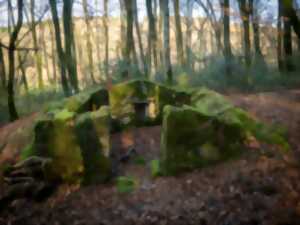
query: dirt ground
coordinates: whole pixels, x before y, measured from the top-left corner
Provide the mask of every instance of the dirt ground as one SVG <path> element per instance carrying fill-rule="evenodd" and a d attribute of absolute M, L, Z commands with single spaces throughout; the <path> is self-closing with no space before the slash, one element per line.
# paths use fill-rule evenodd
<path fill-rule="evenodd" d="M 15 201 L 8 207 L 0 213 L 0 225 L 5 224 L 15 225 L 20 224 L 40 225 L 45 224 L 62 225 L 66 224 L 87 225 L 102 225 L 106 224 L 119 225 L 143 224 L 181 225 L 300 225 L 300 168 L 298 164 L 300 148 L 300 91 L 290 91 L 281 93 L 267 93 L 251 95 L 234 95 L 229 97 L 235 104 L 249 111 L 256 117 L 269 123 L 278 123 L 286 126 L 289 132 L 289 139 L 293 149 L 291 153 L 283 156 L 271 148 L 266 147 L 263 152 L 256 150 L 247 150 L 239 160 L 227 162 L 216 166 L 198 170 L 175 177 L 167 177 L 151 178 L 150 173 L 150 167 L 149 162 L 159 156 L 160 126 L 134 129 L 112 136 L 113 147 L 125 153 L 132 145 L 135 149 L 137 154 L 145 159 L 146 164 L 138 164 L 131 161 L 121 164 L 119 170 L 121 175 L 131 175 L 139 182 L 133 193 L 127 194 L 118 193 L 114 180 L 110 184 L 85 187 L 81 187 L 62 185 L 46 202 L 34 202 L 25 199 Z M 9 129 L 16 129 L 13 124 L 0 130 L 0 134 L 10 133 Z"/>

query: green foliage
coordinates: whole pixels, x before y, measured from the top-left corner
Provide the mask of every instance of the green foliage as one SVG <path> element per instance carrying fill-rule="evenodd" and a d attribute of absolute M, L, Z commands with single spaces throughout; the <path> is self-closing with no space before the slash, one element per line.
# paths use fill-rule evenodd
<path fill-rule="evenodd" d="M 151 172 L 152 177 L 157 177 L 162 175 L 161 167 L 160 164 L 160 160 L 153 160 L 150 162 L 150 166 Z"/>
<path fill-rule="evenodd" d="M 136 156 L 138 157 L 134 157 L 133 160 L 134 164 L 140 165 L 143 166 L 146 164 L 146 161 L 144 157 L 142 156 Z"/>
<path fill-rule="evenodd" d="M 21 152 L 20 159 L 20 161 L 22 161 L 30 157 L 35 155 L 34 146 L 33 148 L 33 143 L 31 143 L 25 147 Z"/>
<path fill-rule="evenodd" d="M 59 111 L 56 113 L 55 114 L 54 119 L 57 120 L 66 121 L 71 119 L 74 118 L 75 114 L 74 112 L 71 112 L 66 109 L 62 109 L 64 110 Z"/>
<path fill-rule="evenodd" d="M 207 88 L 224 92 L 235 90 L 243 92 L 273 91 L 284 88 L 297 88 L 300 83 L 299 71 L 300 67 L 297 62 L 299 61 L 299 55 L 295 54 L 292 60 L 295 66 L 295 71 L 287 73 L 287 72 L 280 73 L 277 68 L 277 65 L 272 67 L 267 65 L 262 61 L 254 61 L 251 68 L 246 68 L 243 63 L 237 59 L 233 60 L 230 66 L 232 72 L 230 76 L 226 76 L 226 65 L 223 57 L 211 57 L 206 66 L 202 69 L 193 71 L 188 68 L 184 68 L 174 65 L 174 75 L 177 85 L 184 88 L 197 87 L 207 87 Z"/>
<path fill-rule="evenodd" d="M 129 177 L 123 176 L 121 176 L 116 179 L 116 183 L 117 191 L 120 193 L 129 193 L 133 192 L 137 185 L 137 181 L 134 177 L 128 176 Z"/>

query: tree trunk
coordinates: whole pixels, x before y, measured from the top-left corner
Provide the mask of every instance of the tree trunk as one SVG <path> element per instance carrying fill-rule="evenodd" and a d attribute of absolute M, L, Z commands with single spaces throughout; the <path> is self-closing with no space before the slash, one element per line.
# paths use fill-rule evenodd
<path fill-rule="evenodd" d="M 43 89 L 44 87 L 43 77 L 42 68 L 42 57 L 38 47 L 38 41 L 35 18 L 35 0 L 30 0 L 30 9 L 31 25 L 31 29 L 33 44 L 35 51 L 34 49 L 34 54 L 36 69 L 37 73 L 38 85 L 39 89 Z"/>
<path fill-rule="evenodd" d="M 2 47 L 0 47 L 0 79 L 2 87 L 6 87 L 6 78 L 5 63 L 3 53 Z"/>
<path fill-rule="evenodd" d="M 96 83 L 94 75 L 94 67 L 93 56 L 93 52 L 91 38 L 91 28 L 90 21 L 91 17 L 90 17 L 88 9 L 87 0 L 82 0 L 83 11 L 84 13 L 84 18 L 86 26 L 86 31 L 85 35 L 87 52 L 88 58 L 88 66 L 91 80 L 94 85 Z"/>
<path fill-rule="evenodd" d="M 186 63 L 190 69 L 194 70 L 194 64 L 192 46 L 192 34 L 193 16 L 193 7 L 194 1 L 192 0 L 188 0 L 187 2 L 187 6 L 186 25 L 186 40 L 185 44 L 186 48 Z"/>
<path fill-rule="evenodd" d="M 181 23 L 180 9 L 179 0 L 173 0 L 175 17 L 176 37 L 177 56 L 177 63 L 178 63 L 182 66 L 186 65 L 185 64 L 184 54 L 183 47 L 183 39 Z"/>
<path fill-rule="evenodd" d="M 62 45 L 62 41 L 60 28 L 58 15 L 56 5 L 56 0 L 49 0 L 52 16 L 53 25 L 54 25 L 55 36 L 56 48 L 58 56 L 58 63 L 60 68 L 61 78 L 62 87 L 64 92 L 65 96 L 69 96 L 70 94 L 70 89 L 66 73 L 67 68 L 66 67 L 66 63 L 65 56 Z"/>
<path fill-rule="evenodd" d="M 244 54 L 246 66 L 249 68 L 251 65 L 251 51 L 250 32 L 250 22 L 249 24 L 250 18 L 250 6 L 248 0 L 239 0 L 238 3 L 239 3 L 239 7 L 242 20 L 244 33 L 243 34 L 243 38 Z"/>
<path fill-rule="evenodd" d="M 164 8 L 162 8 L 163 16 L 163 44 L 164 60 L 164 64 L 165 72 L 167 76 L 167 82 L 170 84 L 174 83 L 173 82 L 173 75 L 171 63 L 170 50 L 170 30 L 169 11 L 169 0 L 159 0 L 163 3 L 160 5 Z"/>
<path fill-rule="evenodd" d="M 24 63 L 26 56 L 22 56 L 25 58 L 23 60 L 20 52 L 17 53 L 19 64 L 19 68 L 21 72 L 21 83 L 23 83 L 26 94 L 27 93 L 29 92 L 29 88 L 26 74 L 26 66 L 25 68 Z"/>
<path fill-rule="evenodd" d="M 51 45 L 51 49 L 52 63 L 53 82 L 56 88 L 57 81 L 57 77 L 56 64 L 56 55 L 57 57 L 56 53 L 55 44 L 55 39 L 53 29 L 49 20 L 49 30 L 50 36 L 51 42 L 50 40 Z"/>
<path fill-rule="evenodd" d="M 164 17 L 163 8 L 163 4 L 164 4 L 162 0 L 159 0 L 159 7 L 158 30 L 157 50 L 159 54 L 160 67 L 163 67 L 164 65 L 164 58 L 163 41 L 163 15 Z"/>
<path fill-rule="evenodd" d="M 256 64 L 257 62 L 261 63 L 264 68 L 267 68 L 267 66 L 263 55 L 261 50 L 260 35 L 259 18 L 257 9 L 257 5 L 255 3 L 254 5 L 254 0 L 249 0 L 250 7 L 252 18 L 251 17 L 253 32 L 254 47 L 255 53 L 255 60 Z"/>
<path fill-rule="evenodd" d="M 230 4 L 229 0 L 223 0 L 221 1 L 221 5 L 223 16 L 224 35 L 224 48 L 225 64 L 226 64 L 225 68 L 226 76 L 231 75 L 231 69 L 232 55 L 230 39 Z"/>
<path fill-rule="evenodd" d="M 49 65 L 47 47 L 45 33 L 44 24 L 41 24 L 40 27 L 40 33 L 41 33 L 40 37 L 40 41 L 42 48 L 44 59 L 46 71 L 47 76 L 49 84 L 53 84 L 53 81 L 51 77 L 49 69 Z"/>
<path fill-rule="evenodd" d="M 15 53 L 14 55 L 15 49 L 15 45 L 20 31 L 23 23 L 23 0 L 17 0 L 18 15 L 17 22 L 17 23 L 12 32 L 9 39 L 8 58 L 9 61 L 8 82 L 7 90 L 8 94 L 8 106 L 10 118 L 10 121 L 14 121 L 14 120 L 18 119 L 18 115 L 15 104 L 14 97 L 14 92 L 15 72 Z"/>
<path fill-rule="evenodd" d="M 145 57 L 143 45 L 142 40 L 140 29 L 138 15 L 137 0 L 133 0 L 133 7 L 134 19 L 136 34 L 137 34 L 139 50 L 143 66 L 144 76 L 148 77 L 148 68 Z"/>
<path fill-rule="evenodd" d="M 128 78 L 129 74 L 129 70 L 131 66 L 131 58 L 133 51 L 134 46 L 133 35 L 133 4 L 132 0 L 127 0 L 123 2 L 125 3 L 126 15 L 127 28 L 126 31 L 126 44 L 124 54 L 125 69 L 122 73 L 122 77 L 124 78 Z"/>
<path fill-rule="evenodd" d="M 72 20 L 72 16 L 73 0 L 63 0 L 63 19 L 65 43 L 65 56 L 68 74 L 69 79 L 73 89 L 73 92 L 78 93 L 79 91 L 78 83 L 77 70 L 76 51 L 74 36 L 74 30 Z"/>
<path fill-rule="evenodd" d="M 277 29 L 277 53 L 278 69 L 283 72 L 284 68 L 283 51 L 282 52 L 283 47 L 282 40 L 283 39 L 282 21 L 283 16 L 282 11 L 282 1 L 280 0 L 278 0 L 278 12 Z"/>
<path fill-rule="evenodd" d="M 108 17 L 108 0 L 104 0 L 103 3 L 104 11 L 103 24 L 104 30 L 105 48 L 105 53 L 104 68 L 106 79 L 109 79 L 109 36 Z"/>
<path fill-rule="evenodd" d="M 284 54 L 285 63 L 285 67 L 287 71 L 292 71 L 294 70 L 294 66 L 292 62 L 292 56 L 293 52 L 292 45 L 292 33 L 291 24 L 289 19 L 285 19 L 284 22 L 284 34 L 283 38 L 284 44 L 284 50 L 285 56 Z"/>
<path fill-rule="evenodd" d="M 153 59 L 155 71 L 157 71 L 158 67 L 157 50 L 157 35 L 156 30 L 155 19 L 152 8 L 152 0 L 146 0 L 147 11 L 148 19 L 148 31 L 149 29 L 148 36 L 148 41 L 147 60 L 149 65 L 149 69 L 151 72 L 152 60 L 152 56 L 153 54 Z"/>
<path fill-rule="evenodd" d="M 293 7 L 293 0 L 285 0 L 280 4 L 283 4 L 283 13 L 285 17 L 289 19 L 290 26 L 292 26 L 298 38 L 300 39 L 300 21 L 297 15 L 297 13 L 295 9 Z"/>
<path fill-rule="evenodd" d="M 126 18 L 127 20 L 126 13 L 125 0 L 119 0 L 120 6 L 120 38 L 121 36 L 120 43 L 120 47 L 123 59 L 125 58 L 126 44 Z"/>

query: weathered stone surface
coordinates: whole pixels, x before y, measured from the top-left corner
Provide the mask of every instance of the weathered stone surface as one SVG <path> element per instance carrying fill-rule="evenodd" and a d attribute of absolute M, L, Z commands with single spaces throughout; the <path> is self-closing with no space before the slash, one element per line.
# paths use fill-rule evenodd
<path fill-rule="evenodd" d="M 252 136 L 259 141 L 269 144 L 278 145 L 282 150 L 286 151 L 290 149 L 290 147 L 285 137 L 282 127 L 278 126 L 271 126 L 263 123 L 252 117 L 245 111 L 241 109 L 236 107 L 227 99 L 222 95 L 214 91 L 204 88 L 199 89 L 192 94 L 191 105 L 197 108 L 197 110 L 205 114 L 212 116 L 216 116 L 221 122 L 234 124 L 242 128 L 242 130 L 248 134 L 248 136 Z"/>
<path fill-rule="evenodd" d="M 78 94 L 65 99 L 65 100 L 52 103 L 46 107 L 45 111 L 51 113 L 64 109 L 70 112 L 74 112 L 78 114 L 90 111 L 95 111 L 100 108 L 100 107 L 105 105 L 109 105 L 109 99 L 107 90 L 103 88 L 97 88 L 92 90 L 86 91 L 84 91 Z"/>
<path fill-rule="evenodd" d="M 135 80 L 116 85 L 111 88 L 110 93 L 110 102 L 113 116 L 120 119 L 126 118 L 128 124 L 132 123 L 135 125 L 140 125 L 140 124 L 135 123 L 134 119 L 136 116 L 135 108 L 135 104 L 141 104 L 148 103 L 146 107 L 146 117 L 148 118 L 145 123 L 141 125 L 144 125 L 150 122 L 149 124 L 154 124 L 151 121 L 157 124 L 161 123 L 161 117 L 164 105 L 171 104 L 181 106 L 181 105 L 190 103 L 190 95 L 185 92 L 176 90 L 165 86 L 148 81 L 144 80 Z"/>
<path fill-rule="evenodd" d="M 77 182 L 80 180 L 80 176 L 83 172 L 83 163 L 82 159 L 80 146 L 78 145 L 76 136 L 74 132 L 74 113 L 63 110 L 55 115 L 54 119 L 50 118 L 46 118 L 38 121 L 35 127 L 34 134 L 35 134 L 33 146 L 26 151 L 31 151 L 26 154 L 28 157 L 32 155 L 43 157 L 51 158 L 53 160 L 52 167 L 53 176 L 64 181 L 71 182 Z"/>
<path fill-rule="evenodd" d="M 200 111 L 206 114 L 213 115 L 221 114 L 228 109 L 233 107 L 233 104 L 223 96 L 220 94 L 214 91 L 205 88 L 201 88 L 193 93 L 191 99 L 191 106 L 195 107 Z"/>
<path fill-rule="evenodd" d="M 232 158 L 240 154 L 243 142 L 246 137 L 246 134 L 243 130 L 238 120 L 234 121 L 229 120 L 213 116 L 207 113 L 204 113 L 196 108 L 185 106 L 180 108 L 171 106 L 165 106 L 164 113 L 162 134 L 161 147 L 161 160 L 162 172 L 167 175 L 172 175 L 182 171 L 204 166 L 224 160 Z"/>
<path fill-rule="evenodd" d="M 223 96 L 213 91 L 206 89 L 200 89 L 193 94 L 191 100 L 191 106 L 176 107 L 172 106 L 166 106 L 164 110 L 162 129 L 161 150 L 161 159 L 162 169 L 164 174 L 175 174 L 178 172 L 204 166 L 238 156 L 245 147 L 245 143 L 252 137 L 261 142 L 278 145 L 281 149 L 286 150 L 290 149 L 288 143 L 280 131 L 272 128 L 262 123 L 251 117 L 248 113 L 241 109 L 236 107 Z"/>
<path fill-rule="evenodd" d="M 35 135 L 33 144 L 22 154 L 28 157 L 33 155 L 50 158 L 52 159 L 52 169 L 53 178 L 57 178 L 67 182 L 81 182 L 87 184 L 102 182 L 106 181 L 111 176 L 110 147 L 110 140 L 109 136 L 110 128 L 110 113 L 108 107 L 102 107 L 94 112 L 87 112 L 75 118 L 75 113 L 65 110 L 55 113 L 53 118 L 47 117 L 37 122 L 35 129 Z"/>
<path fill-rule="evenodd" d="M 86 113 L 77 118 L 75 126 L 75 130 L 79 145 L 80 145 L 83 160 L 84 168 L 84 172 L 83 183 L 85 184 L 106 182 L 110 178 L 112 169 L 110 146 L 110 112 L 108 107 L 102 107 L 98 111 Z"/>

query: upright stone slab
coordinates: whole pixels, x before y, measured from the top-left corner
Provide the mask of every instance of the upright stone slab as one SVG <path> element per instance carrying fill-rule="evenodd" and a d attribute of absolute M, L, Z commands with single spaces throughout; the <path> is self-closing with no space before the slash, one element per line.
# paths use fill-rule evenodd
<path fill-rule="evenodd" d="M 64 110 L 57 112 L 54 117 L 48 116 L 38 121 L 35 127 L 35 135 L 32 147 L 25 151 L 29 151 L 26 155 L 27 157 L 36 156 L 51 158 L 53 163 L 51 164 L 50 173 L 53 178 L 61 180 L 65 182 L 91 184 L 105 182 L 110 178 L 111 174 L 110 143 L 110 115 L 109 108 L 105 106 L 94 112 L 89 112 L 79 115 L 76 119 L 75 113 Z"/>
<path fill-rule="evenodd" d="M 77 142 L 77 138 L 74 132 L 74 113 L 64 110 L 57 113 L 54 118 L 49 118 L 49 117 L 39 120 L 36 125 L 34 131 L 34 142 L 31 150 L 32 152 L 26 155 L 29 156 L 33 155 L 50 158 L 53 160 L 51 171 L 53 178 L 62 180 L 66 182 L 79 182 L 83 172 L 83 163 L 81 154 L 81 150 Z"/>
<path fill-rule="evenodd" d="M 100 108 L 100 110 L 94 112 L 90 112 L 83 114 L 76 119 L 75 130 L 76 134 L 81 150 L 83 161 L 84 166 L 84 170 L 83 183 L 85 184 L 102 183 L 106 181 L 110 178 L 112 169 L 111 154 L 110 149 L 110 123 L 111 121 L 109 108 L 104 106 Z"/>
<path fill-rule="evenodd" d="M 241 128 L 236 117 L 236 121 L 223 120 L 209 114 L 197 110 L 197 108 L 186 106 L 180 108 L 171 106 L 165 106 L 162 127 L 161 150 L 161 163 L 163 175 L 174 175 L 182 171 L 186 171 L 195 168 L 201 167 L 236 156 L 241 152 L 241 148 L 246 135 Z"/>

